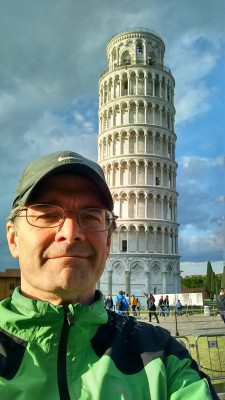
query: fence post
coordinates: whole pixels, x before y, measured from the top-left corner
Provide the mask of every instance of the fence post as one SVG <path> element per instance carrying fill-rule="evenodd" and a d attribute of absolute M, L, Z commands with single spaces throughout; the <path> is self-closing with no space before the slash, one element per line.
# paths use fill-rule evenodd
<path fill-rule="evenodd" d="M 174 313 L 175 317 L 175 326 L 176 336 L 179 336 L 178 328 L 177 317 L 177 312 L 176 309 Z"/>

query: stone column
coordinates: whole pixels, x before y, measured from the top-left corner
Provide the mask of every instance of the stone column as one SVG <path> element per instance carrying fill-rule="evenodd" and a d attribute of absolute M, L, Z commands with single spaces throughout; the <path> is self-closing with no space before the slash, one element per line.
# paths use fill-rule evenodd
<path fill-rule="evenodd" d="M 150 293 L 150 273 L 149 271 L 145 271 L 145 293 Z"/>
<path fill-rule="evenodd" d="M 163 289 L 162 291 L 165 295 L 167 291 L 167 284 L 166 286 L 167 278 L 167 272 L 165 271 L 162 272 L 163 278 L 163 285 L 162 289 Z"/>
<path fill-rule="evenodd" d="M 130 271 L 125 271 L 125 292 L 128 293 L 129 297 L 131 296 L 130 289 Z"/>
<path fill-rule="evenodd" d="M 180 272 L 175 272 L 174 277 L 175 275 L 175 293 L 179 293 L 181 292 L 180 283 Z"/>
<path fill-rule="evenodd" d="M 108 294 L 111 294 L 112 296 L 112 272 L 110 269 L 108 272 Z"/>

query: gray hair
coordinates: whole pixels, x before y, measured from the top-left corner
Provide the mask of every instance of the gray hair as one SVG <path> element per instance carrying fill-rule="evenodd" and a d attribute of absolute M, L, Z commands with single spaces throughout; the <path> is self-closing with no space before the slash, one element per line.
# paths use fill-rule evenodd
<path fill-rule="evenodd" d="M 12 221 L 14 222 L 18 214 L 21 209 L 21 206 L 18 206 L 14 208 L 10 211 L 9 217 L 8 215 L 7 219 L 8 221 Z"/>

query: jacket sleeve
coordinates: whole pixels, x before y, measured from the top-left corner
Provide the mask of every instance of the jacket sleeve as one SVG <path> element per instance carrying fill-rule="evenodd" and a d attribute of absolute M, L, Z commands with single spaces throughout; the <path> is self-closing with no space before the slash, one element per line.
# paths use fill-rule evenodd
<path fill-rule="evenodd" d="M 129 305 L 125 297 L 122 299 L 122 301 L 124 305 L 125 310 L 124 311 L 128 310 L 129 306 Z"/>
<path fill-rule="evenodd" d="M 171 338 L 171 344 L 174 349 L 176 348 L 175 352 L 171 351 L 171 354 L 167 356 L 165 364 L 166 364 L 167 377 L 168 389 L 168 400 L 188 400 L 192 399 L 197 400 L 220 400 L 213 388 L 209 378 L 205 374 L 199 370 L 197 365 L 195 361 L 190 357 L 186 349 L 181 347 L 179 353 L 179 344 L 177 345 L 177 341 L 173 338 Z"/>

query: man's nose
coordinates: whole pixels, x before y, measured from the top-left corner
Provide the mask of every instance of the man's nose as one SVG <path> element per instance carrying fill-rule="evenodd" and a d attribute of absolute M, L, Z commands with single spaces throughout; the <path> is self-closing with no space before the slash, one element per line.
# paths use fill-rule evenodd
<path fill-rule="evenodd" d="M 81 242 L 85 238 L 83 229 L 80 227 L 77 218 L 77 213 L 75 212 L 66 212 L 66 217 L 64 221 L 60 227 L 59 227 L 57 232 L 56 235 L 56 240 L 60 241 L 65 240 L 71 243 L 71 242 L 80 240 Z"/>

